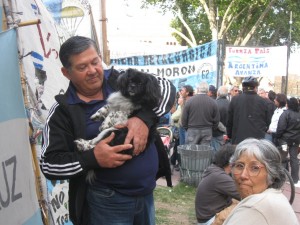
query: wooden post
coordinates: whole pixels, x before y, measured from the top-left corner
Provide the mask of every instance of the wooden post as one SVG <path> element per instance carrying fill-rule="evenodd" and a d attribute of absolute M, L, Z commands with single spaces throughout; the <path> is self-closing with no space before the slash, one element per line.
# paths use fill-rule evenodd
<path fill-rule="evenodd" d="M 37 20 L 33 20 L 22 22 L 21 21 L 18 25 L 18 27 L 21 27 L 31 25 L 40 24 L 41 23 L 40 19 L 35 19 Z"/>
<path fill-rule="evenodd" d="M 108 48 L 107 41 L 108 43 L 107 36 L 107 26 L 106 9 L 106 0 L 101 0 L 101 10 L 100 8 L 101 14 L 101 20 L 100 18 L 101 23 L 102 37 L 103 55 L 102 57 L 105 64 L 108 65 L 110 64 L 110 54 Z"/>
<path fill-rule="evenodd" d="M 36 151 L 35 144 L 32 139 L 33 137 L 33 130 L 31 125 L 28 134 L 29 133 L 31 149 L 33 164 L 33 169 L 35 176 L 35 183 L 37 196 L 39 203 L 40 208 L 42 213 L 42 217 L 44 225 L 48 225 L 49 224 L 48 219 L 48 212 L 44 198 L 43 190 L 42 188 L 41 175 L 38 161 Z M 19 66 L 20 68 L 21 83 L 25 108 L 29 108 L 29 102 L 27 84 L 27 80 L 24 74 L 23 66 L 21 62 Z M 31 124 L 30 118 L 28 118 L 29 122 L 30 126 Z"/>

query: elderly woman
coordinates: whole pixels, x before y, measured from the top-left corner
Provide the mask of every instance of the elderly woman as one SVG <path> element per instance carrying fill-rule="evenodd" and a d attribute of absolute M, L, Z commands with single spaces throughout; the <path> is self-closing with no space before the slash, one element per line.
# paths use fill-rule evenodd
<path fill-rule="evenodd" d="M 299 225 L 297 218 L 288 200 L 282 193 L 281 188 L 285 181 L 285 174 L 281 162 L 281 157 L 279 152 L 275 146 L 270 142 L 266 140 L 259 140 L 251 138 L 243 141 L 237 145 L 236 150 L 231 160 L 232 166 L 232 174 L 238 190 L 241 196 L 242 200 L 231 213 L 225 221 L 223 225 L 258 225 L 280 225 L 284 224 L 295 225 Z"/>

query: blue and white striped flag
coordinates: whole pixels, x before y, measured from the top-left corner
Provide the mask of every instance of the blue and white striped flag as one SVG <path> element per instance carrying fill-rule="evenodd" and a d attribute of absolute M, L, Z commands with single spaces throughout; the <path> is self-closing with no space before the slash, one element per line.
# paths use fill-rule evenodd
<path fill-rule="evenodd" d="M 0 191 L 1 195 L 0 208 L 0 218 L 1 224 L 38 225 L 43 225 L 36 192 L 35 182 L 29 137 L 28 121 L 26 116 L 21 85 L 20 78 L 16 31 L 12 29 L 1 33 L 0 34 L 0 89 L 0 160 L 2 165 L 0 168 Z"/>

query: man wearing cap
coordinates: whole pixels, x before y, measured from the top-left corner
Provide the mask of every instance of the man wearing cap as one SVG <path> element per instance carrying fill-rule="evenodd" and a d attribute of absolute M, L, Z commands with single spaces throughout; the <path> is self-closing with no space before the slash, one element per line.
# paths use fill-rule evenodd
<path fill-rule="evenodd" d="M 265 100 L 258 95 L 257 92 L 259 84 L 255 77 L 249 76 L 250 77 L 245 77 L 242 83 L 243 93 L 233 98 L 232 99 L 229 106 L 228 116 L 227 131 L 227 135 L 231 140 L 232 144 L 237 144 L 245 139 L 250 137 L 259 139 L 263 139 L 270 123 L 272 115 L 271 111 L 268 107 Z"/>

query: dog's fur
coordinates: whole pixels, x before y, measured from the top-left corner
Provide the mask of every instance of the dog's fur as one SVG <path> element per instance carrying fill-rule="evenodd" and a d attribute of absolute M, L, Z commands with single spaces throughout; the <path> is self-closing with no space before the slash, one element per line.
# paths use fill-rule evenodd
<path fill-rule="evenodd" d="M 105 106 L 99 109 L 90 119 L 97 120 L 105 119 L 99 129 L 100 131 L 99 135 L 95 138 L 91 140 L 80 139 L 75 141 L 78 150 L 83 151 L 93 148 L 98 142 L 111 134 L 111 132 L 115 132 L 116 136 L 110 145 L 123 144 L 125 139 L 124 131 L 127 132 L 127 128 L 118 130 L 113 126 L 120 124 L 126 125 L 128 118 L 134 116 L 134 114 L 143 108 L 147 110 L 151 110 L 158 106 L 161 95 L 160 87 L 157 80 L 154 76 L 132 69 L 128 69 L 127 71 L 119 76 L 117 82 L 118 91 L 110 95 Z M 132 154 L 133 149 L 130 149 L 122 152 L 126 154 Z"/>

